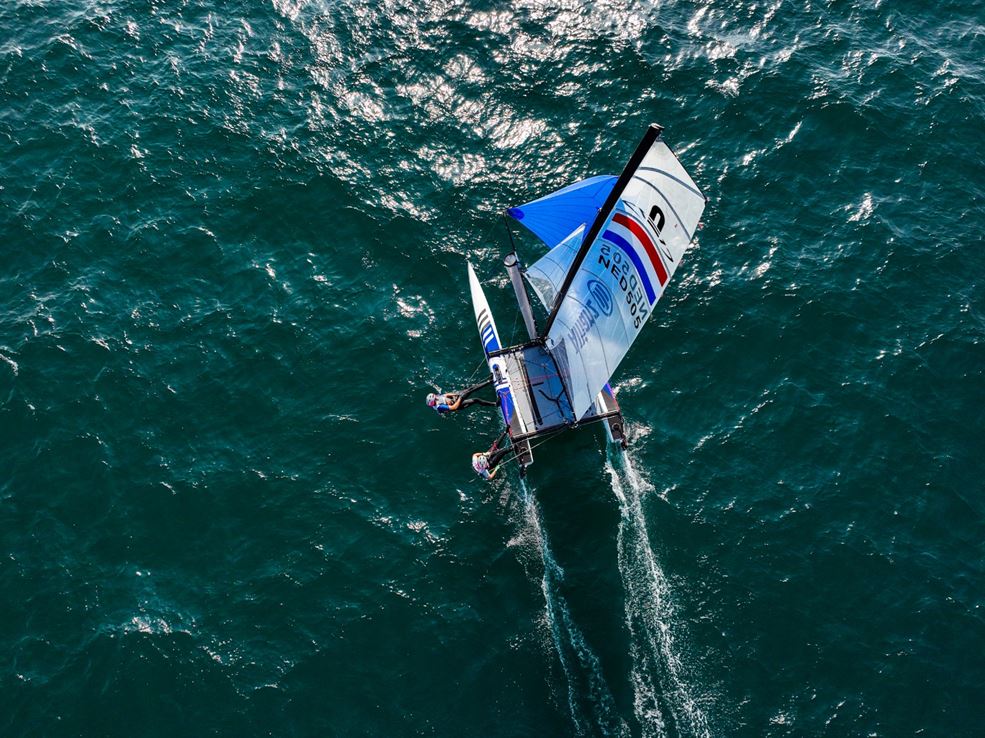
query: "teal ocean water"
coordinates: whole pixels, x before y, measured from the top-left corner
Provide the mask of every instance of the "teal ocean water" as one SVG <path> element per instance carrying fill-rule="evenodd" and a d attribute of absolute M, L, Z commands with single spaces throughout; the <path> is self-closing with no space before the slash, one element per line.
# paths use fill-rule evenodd
<path fill-rule="evenodd" d="M 11 0 L 0 5 L 0 736 L 978 736 L 985 726 L 985 391 L 985 163 L 985 22 L 976 4 L 842 1 L 490 2 Z M 488 485 L 474 480 L 468 457 L 498 434 L 498 420 L 482 409 L 441 420 L 422 404 L 425 392 L 467 384 L 481 359 L 465 277 L 466 256 L 476 265 L 505 338 L 522 336 L 505 273 L 501 210 L 592 174 L 618 172 L 647 124 L 657 121 L 709 198 L 704 229 L 614 381 L 631 433 L 628 455 L 612 456 L 595 428 L 542 445 L 524 483 L 512 468 Z M 527 236 L 519 249 L 529 262 L 541 249 Z"/>

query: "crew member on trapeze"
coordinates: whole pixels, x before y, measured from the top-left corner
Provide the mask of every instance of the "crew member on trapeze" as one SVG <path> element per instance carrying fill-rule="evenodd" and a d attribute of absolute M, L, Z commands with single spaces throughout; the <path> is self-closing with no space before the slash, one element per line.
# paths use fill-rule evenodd
<path fill-rule="evenodd" d="M 493 407 L 497 407 L 499 403 L 495 401 L 469 397 L 476 391 L 492 384 L 494 378 L 490 376 L 487 380 L 471 386 L 459 392 L 443 393 L 429 393 L 426 398 L 426 403 L 440 415 L 445 415 L 465 408 L 474 404 Z"/>
<path fill-rule="evenodd" d="M 477 474 L 487 481 L 493 479 L 498 470 L 498 464 L 514 451 L 510 445 L 503 448 L 498 448 L 499 444 L 506 438 L 509 430 L 505 430 L 500 436 L 492 445 L 486 453 L 478 452 L 472 455 L 472 465 Z"/>

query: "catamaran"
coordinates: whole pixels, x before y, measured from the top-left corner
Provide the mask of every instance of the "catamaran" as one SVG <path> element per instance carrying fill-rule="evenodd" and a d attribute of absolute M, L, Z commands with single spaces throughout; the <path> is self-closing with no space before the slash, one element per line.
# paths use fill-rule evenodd
<path fill-rule="evenodd" d="M 503 347 L 488 303 L 471 262 L 466 265 L 475 317 L 490 376 L 487 381 L 464 392 L 442 396 L 428 395 L 428 405 L 457 410 L 463 398 L 480 386 L 493 384 L 506 430 L 488 452 L 473 454 L 473 469 L 489 480 L 503 461 L 516 460 L 522 477 L 533 462 L 533 446 L 560 432 L 595 423 L 603 423 L 609 442 L 627 446 L 623 415 L 609 381 L 641 331 L 694 238 L 707 200 L 662 135 L 663 127 L 651 123 L 620 176 L 600 175 L 581 180 L 526 204 L 507 209 L 506 216 L 525 227 L 546 245 L 549 251 L 524 270 L 514 248 L 504 259 L 529 339 L 518 345 Z M 536 320 L 522 277 L 526 279 L 547 312 L 544 321 Z"/>

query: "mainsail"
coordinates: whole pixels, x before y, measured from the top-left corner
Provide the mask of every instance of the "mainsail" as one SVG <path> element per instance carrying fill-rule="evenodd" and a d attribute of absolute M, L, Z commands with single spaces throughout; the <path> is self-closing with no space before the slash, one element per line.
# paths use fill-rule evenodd
<path fill-rule="evenodd" d="M 694 236 L 705 205 L 706 200 L 669 146 L 660 137 L 661 127 L 651 125 L 623 173 L 609 190 L 597 213 L 589 215 L 589 206 L 565 213 L 547 239 L 538 229 L 539 220 L 550 219 L 550 200 L 592 180 L 587 180 L 519 208 L 528 220 L 532 206 L 540 204 L 527 226 L 553 248 L 527 270 L 528 279 L 550 312 L 543 337 L 560 370 L 576 419 L 582 419 L 641 331 Z M 569 228 L 566 236 L 556 235 L 564 228 Z"/>

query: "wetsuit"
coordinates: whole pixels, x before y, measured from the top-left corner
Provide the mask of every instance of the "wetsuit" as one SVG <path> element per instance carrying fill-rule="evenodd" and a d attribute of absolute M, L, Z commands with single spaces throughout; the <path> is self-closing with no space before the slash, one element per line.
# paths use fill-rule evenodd
<path fill-rule="evenodd" d="M 493 383 L 492 376 L 486 380 L 478 384 L 472 386 L 459 393 L 450 393 L 444 396 L 444 399 L 450 401 L 436 404 L 433 408 L 440 414 L 446 414 L 453 411 L 453 407 L 457 404 L 456 410 L 460 410 L 474 404 L 495 407 L 500 404 L 496 401 L 487 400 L 480 398 L 469 398 L 469 395 L 478 390 Z"/>
<path fill-rule="evenodd" d="M 497 450 L 488 457 L 489 471 L 492 472 L 501 461 L 507 456 L 513 452 L 511 445 Z"/>
<path fill-rule="evenodd" d="M 501 436 L 495 441 L 486 454 L 486 468 L 480 471 L 477 467 L 476 470 L 481 476 L 487 480 L 491 480 L 496 474 L 498 464 L 513 452 L 512 445 L 502 448 L 498 448 L 499 444 L 506 438 L 509 430 L 505 430 Z"/>

